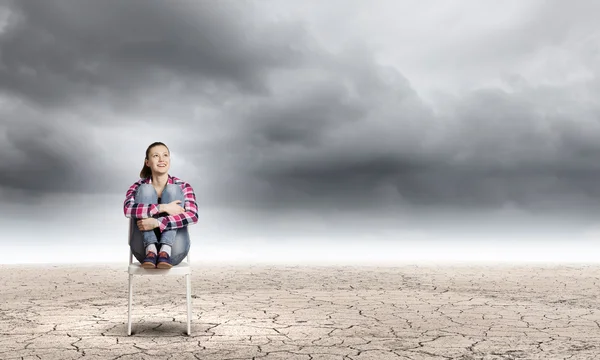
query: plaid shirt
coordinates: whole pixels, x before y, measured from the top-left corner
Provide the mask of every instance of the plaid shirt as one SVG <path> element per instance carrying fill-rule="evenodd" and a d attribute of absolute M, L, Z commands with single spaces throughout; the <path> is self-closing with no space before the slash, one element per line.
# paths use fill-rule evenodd
<path fill-rule="evenodd" d="M 180 186 L 182 190 L 184 198 L 184 203 L 182 207 L 186 210 L 182 214 L 157 217 L 159 224 L 159 228 L 161 232 L 172 229 L 181 228 L 192 224 L 196 224 L 198 220 L 198 211 L 195 194 L 191 185 L 174 176 L 168 175 L 167 184 L 176 184 Z M 159 204 L 145 204 L 135 203 L 135 195 L 139 186 L 143 184 L 152 184 L 151 177 L 145 178 L 141 178 L 128 189 L 124 203 L 124 213 L 127 218 L 132 218 L 140 219 L 153 217 L 159 214 Z"/>

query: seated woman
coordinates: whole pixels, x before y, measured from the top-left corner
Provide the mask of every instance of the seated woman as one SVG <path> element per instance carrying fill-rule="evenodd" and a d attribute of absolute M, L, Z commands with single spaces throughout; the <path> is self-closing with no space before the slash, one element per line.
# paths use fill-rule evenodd
<path fill-rule="evenodd" d="M 126 198 L 124 202 L 124 213 L 127 218 L 131 218 L 133 232 L 131 236 L 130 246 L 133 254 L 144 268 L 158 268 L 167 269 L 178 264 L 187 256 L 190 246 L 190 240 L 187 226 L 198 222 L 197 205 L 194 190 L 189 184 L 176 177 L 169 175 L 170 161 L 170 153 L 168 148 L 163 142 L 154 142 L 147 148 L 144 165 L 140 173 L 140 179 L 133 184 L 126 193 Z"/>

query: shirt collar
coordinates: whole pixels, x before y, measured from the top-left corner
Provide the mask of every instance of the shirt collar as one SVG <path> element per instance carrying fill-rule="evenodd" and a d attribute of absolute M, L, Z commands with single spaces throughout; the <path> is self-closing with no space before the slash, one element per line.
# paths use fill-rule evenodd
<path fill-rule="evenodd" d="M 168 175 L 167 184 L 171 184 L 175 183 L 173 181 L 173 177 L 169 174 Z M 152 184 L 152 176 L 150 175 L 147 179 L 147 183 L 150 184 Z"/>

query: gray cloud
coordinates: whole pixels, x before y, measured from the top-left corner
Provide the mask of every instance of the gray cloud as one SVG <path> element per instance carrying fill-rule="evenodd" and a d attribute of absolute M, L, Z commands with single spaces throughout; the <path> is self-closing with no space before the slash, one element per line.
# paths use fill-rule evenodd
<path fill-rule="evenodd" d="M 510 203 L 527 208 L 538 208 L 546 205 L 571 206 L 597 205 L 600 188 L 594 180 L 600 173 L 597 159 L 600 154 L 600 148 L 593 139 L 599 139 L 598 124 L 590 126 L 569 115 L 553 118 L 543 106 L 530 104 L 519 95 L 512 95 L 499 91 L 474 93 L 459 103 L 453 120 L 448 123 L 455 125 L 440 131 L 430 124 L 423 123 L 427 133 L 437 139 L 428 149 L 427 157 L 417 154 L 410 158 L 421 165 L 409 169 L 388 160 L 386 169 L 370 172 L 372 179 L 379 179 L 394 187 L 405 202 L 416 204 L 478 206 L 488 206 L 495 207 Z M 335 174 L 339 174 L 338 182 L 348 178 L 344 171 L 335 171 L 336 165 L 329 168 Z M 398 137 L 400 143 L 411 139 Z M 297 172 L 293 176 L 297 178 L 303 176 Z M 364 172 L 355 171 L 368 177 Z M 418 139 L 424 141 L 425 136 Z"/>
<path fill-rule="evenodd" d="M 98 185 L 104 181 L 103 169 L 106 169 L 106 162 L 98 148 L 89 134 L 91 129 L 88 124 L 64 118 L 48 118 L 50 114 L 17 106 L 12 109 L 4 109 L 0 114 L 6 120 L 0 128 L 4 136 L 0 144 L 1 161 L 0 170 L 4 175 L 0 181 L 0 186 L 15 190 L 27 190 L 29 198 L 21 200 L 27 201 L 49 192 L 77 192 L 104 191 Z"/>
<path fill-rule="evenodd" d="M 255 132 L 246 129 L 233 141 L 227 143 L 228 151 L 240 148 L 239 160 L 246 159 L 245 166 L 239 163 L 233 164 L 232 169 L 249 171 L 238 183 L 230 184 L 224 197 L 232 196 L 252 199 L 255 203 L 286 207 L 313 206 L 359 206 L 363 208 L 393 205 L 400 206 L 433 206 L 488 207 L 516 206 L 533 210 L 552 208 L 586 208 L 599 205 L 600 186 L 594 181 L 600 173 L 598 158 L 600 154 L 597 104 L 571 97 L 571 88 L 541 86 L 509 90 L 491 88 L 473 91 L 453 101 L 446 114 L 436 115 L 416 96 L 407 83 L 381 85 L 382 91 L 374 88 L 372 97 L 352 97 L 353 91 L 344 91 L 344 80 L 329 78 L 330 82 L 340 86 L 318 86 L 314 92 L 295 92 L 297 104 L 286 108 L 301 109 L 317 109 L 319 121 L 315 121 L 311 111 L 296 110 L 293 117 L 273 110 L 272 103 L 286 103 L 277 100 L 255 107 L 246 119 L 260 118 L 268 120 L 248 122 Z M 351 79 L 362 79 L 351 84 L 369 94 L 366 78 L 377 85 L 377 64 L 371 63 L 371 74 L 353 72 Z M 350 58 L 339 58 L 339 62 L 354 61 Z M 272 133 L 287 135 L 273 139 Z"/>
<path fill-rule="evenodd" d="M 36 188 L 40 191 L 91 191 L 124 192 L 128 181 L 123 174 L 117 182 L 103 183 L 101 174 L 85 160 L 96 155 L 100 164 L 109 164 L 105 148 L 84 134 L 100 121 L 109 121 L 126 140 L 104 139 L 136 155 L 134 174 L 138 172 L 145 146 L 160 137 L 171 139 L 182 158 L 195 169 L 186 180 L 197 184 L 204 204 L 242 204 L 269 209 L 274 208 L 446 206 L 466 208 L 515 206 L 531 209 L 597 206 L 600 189 L 595 180 L 599 174 L 598 81 L 592 78 L 557 84 L 535 83 L 520 75 L 498 71 L 502 84 L 446 95 L 443 102 L 427 101 L 410 81 L 412 75 L 381 64 L 367 43 L 368 39 L 352 39 L 335 52 L 317 42 L 307 26 L 292 22 L 268 22 L 258 14 L 261 4 L 182 2 L 165 6 L 158 2 L 49 2 L 12 2 L 13 18 L 0 37 L 0 82 L 9 97 L 27 99 L 10 116 L 3 150 L 11 155 L 1 164 L 12 174 L 0 183 L 11 188 Z M 569 38 L 560 35 L 581 17 L 575 12 L 550 36 L 542 31 L 527 33 L 527 44 L 567 43 Z M 495 35 L 494 40 L 510 58 L 528 58 L 529 46 L 508 46 L 520 35 L 520 30 Z M 23 121 L 19 112 L 32 104 L 54 112 Z M 589 64 L 589 71 L 597 76 L 593 51 L 579 50 L 580 64 Z M 465 59 L 461 46 L 438 61 Z M 550 18 L 564 5 L 550 2 L 543 18 Z M 472 53 L 474 69 L 490 56 Z M 35 182 L 42 174 L 48 174 L 44 186 Z M 58 121 L 63 114 L 72 114 L 67 122 Z M 539 20 L 531 28 L 538 28 L 545 23 Z M 490 40 L 478 37 L 474 43 Z M 119 171 L 126 168 L 122 159 Z"/>
<path fill-rule="evenodd" d="M 264 78 L 269 70 L 290 66 L 301 58 L 301 54 L 287 43 L 287 37 L 294 38 L 301 44 L 301 29 L 293 23 L 279 24 L 254 23 L 252 18 L 245 15 L 253 10 L 245 3 L 232 3 L 182 2 L 167 5 L 159 1 L 125 2 L 116 1 L 102 2 L 58 1 L 50 3 L 31 1 L 8 2 L 6 22 L 0 34 L 0 88 L 4 93 L 5 108 L 1 115 L 6 121 L 0 128 L 7 136 L 1 147 L 4 155 L 0 167 L 9 174 L 0 181 L 0 185 L 15 190 L 23 189 L 40 194 L 48 192 L 120 192 L 133 181 L 121 172 L 113 154 L 104 152 L 105 143 L 124 148 L 114 136 L 96 140 L 92 135 L 94 127 L 112 127 L 115 133 L 129 134 L 128 142 L 146 137 L 148 143 L 166 138 L 159 132 L 174 133 L 164 126 L 171 122 L 176 127 L 196 120 L 194 107 L 212 105 L 226 101 L 228 97 L 243 93 L 265 94 Z M 140 155 L 133 174 L 138 174 L 145 145 L 137 151 Z M 114 174 L 110 176 L 98 169 L 112 170 Z"/>
<path fill-rule="evenodd" d="M 8 24 L 0 38 L 0 81 L 4 90 L 16 96 L 22 96 L 42 104 L 59 106 L 80 101 L 100 101 L 105 98 L 126 108 L 143 96 L 147 89 L 178 87 L 194 91 L 203 98 L 215 96 L 214 92 L 265 92 L 263 78 L 271 69 L 288 66 L 301 59 L 302 54 L 287 43 L 290 38 L 301 44 L 302 30 L 294 24 L 256 24 L 246 14 L 253 10 L 245 3 L 178 2 L 169 4 L 159 1 L 75 1 L 65 0 L 52 2 L 26 1 L 13 1 Z"/>

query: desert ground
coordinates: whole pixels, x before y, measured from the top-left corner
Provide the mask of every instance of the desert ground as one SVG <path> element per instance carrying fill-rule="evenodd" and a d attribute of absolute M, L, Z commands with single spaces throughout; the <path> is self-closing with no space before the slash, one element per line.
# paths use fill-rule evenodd
<path fill-rule="evenodd" d="M 0 265 L 0 359 L 287 359 L 383 360 L 388 359 L 487 359 L 600 359 L 600 309 L 599 289 L 600 265 L 404 265 L 396 267 L 309 266 L 254 266 L 198 265 L 193 268 L 192 283 L 193 316 L 191 337 L 186 335 L 185 281 L 183 277 L 137 277 L 134 284 L 133 334 L 127 337 L 127 280 L 126 265 Z"/>

